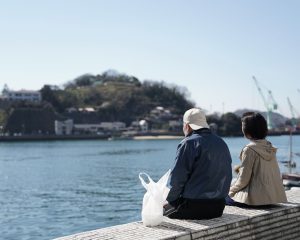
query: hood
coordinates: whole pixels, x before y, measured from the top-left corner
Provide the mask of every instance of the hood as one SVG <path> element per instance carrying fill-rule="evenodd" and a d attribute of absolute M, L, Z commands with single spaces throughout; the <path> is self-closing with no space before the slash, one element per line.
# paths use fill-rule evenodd
<path fill-rule="evenodd" d="M 262 158 L 262 159 L 270 161 L 269 160 L 275 159 L 276 151 L 277 153 L 277 148 L 276 148 L 268 141 L 264 139 L 260 140 L 251 140 L 251 142 L 246 146 L 249 147 L 259 154 Z"/>

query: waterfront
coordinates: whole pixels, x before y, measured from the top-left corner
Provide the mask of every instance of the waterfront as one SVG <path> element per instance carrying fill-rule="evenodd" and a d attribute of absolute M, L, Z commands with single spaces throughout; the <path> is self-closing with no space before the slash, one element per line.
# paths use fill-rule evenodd
<path fill-rule="evenodd" d="M 160 176 L 172 166 L 177 145 L 180 140 L 145 140 L 135 141 L 131 140 L 117 141 L 92 140 L 78 141 L 55 141 L 0 143 L 0 193 L 1 210 L 0 227 L 0 234 L 3 239 L 37 239 L 42 240 L 84 231 L 140 220 L 141 203 L 144 192 L 138 178 L 138 173 L 142 171 L 146 172 L 156 180 Z M 274 136 L 269 138 L 278 149 L 278 160 L 286 160 L 288 153 L 289 136 Z M 239 163 L 238 157 L 242 146 L 248 142 L 243 138 L 225 138 L 230 148 L 234 165 Z M 300 152 L 300 136 L 294 136 L 293 140 L 295 152 Z M 298 172 L 300 161 L 298 161 Z M 283 172 L 284 167 L 280 165 Z"/>

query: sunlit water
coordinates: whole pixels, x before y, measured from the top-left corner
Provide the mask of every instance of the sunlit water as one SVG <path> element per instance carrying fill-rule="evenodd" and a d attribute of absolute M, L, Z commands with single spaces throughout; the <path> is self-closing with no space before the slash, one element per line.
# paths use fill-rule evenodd
<path fill-rule="evenodd" d="M 110 141 L 60 141 L 38 142 L 8 143 L 0 143 L 0 233 L 1 239 L 19 239 L 42 240 L 94 229 L 140 220 L 141 203 L 144 192 L 138 178 L 139 172 L 147 172 L 155 181 L 173 165 L 177 145 L 180 140 Z M 286 160 L 288 154 L 289 136 L 269 137 L 269 139 L 278 149 L 278 160 Z M 239 155 L 241 148 L 248 142 L 243 138 L 225 138 L 232 155 L 233 165 L 239 163 Z M 293 147 L 296 152 L 300 152 L 300 136 L 293 136 Z M 282 171 L 285 171 L 284 166 L 280 165 Z"/>

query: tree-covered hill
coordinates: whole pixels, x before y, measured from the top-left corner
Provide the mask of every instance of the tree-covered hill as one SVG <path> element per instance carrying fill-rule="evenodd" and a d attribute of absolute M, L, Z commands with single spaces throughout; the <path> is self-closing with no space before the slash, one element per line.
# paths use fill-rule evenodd
<path fill-rule="evenodd" d="M 91 114 L 93 121 L 122 121 L 128 124 L 132 121 L 137 119 L 146 117 L 155 106 L 161 106 L 170 110 L 175 114 L 181 114 L 187 109 L 194 106 L 194 103 L 187 98 L 187 91 L 183 88 L 174 85 L 168 86 L 162 82 L 148 81 L 141 82 L 137 78 L 123 74 L 119 74 L 113 71 L 107 71 L 100 75 L 85 74 L 65 84 L 64 88 L 62 89 L 48 85 L 45 85 L 41 90 L 43 100 L 51 104 L 58 113 L 68 115 L 67 110 L 70 108 L 80 108 L 91 107 L 95 109 L 95 113 Z M 80 119 L 79 114 L 72 113 L 74 118 Z"/>
<path fill-rule="evenodd" d="M 2 127 L 2 132 L 11 134 L 16 133 L 21 133 L 28 134 L 37 133 L 50 134 L 54 133 L 54 120 L 60 120 L 73 119 L 74 123 L 83 123 L 87 124 L 105 122 L 120 121 L 124 122 L 129 126 L 133 121 L 145 119 L 150 123 L 150 128 L 161 129 L 168 129 L 168 120 L 180 120 L 184 112 L 195 105 L 188 97 L 188 92 L 185 88 L 174 85 L 168 85 L 163 82 L 151 81 L 141 81 L 136 77 L 118 73 L 115 71 L 107 71 L 99 75 L 85 74 L 74 79 L 68 82 L 62 87 L 48 85 L 44 85 L 40 91 L 42 95 L 43 103 L 35 103 L 23 101 L 19 102 L 0 99 L 0 127 Z M 242 135 L 239 110 L 235 113 L 228 113 L 221 115 L 216 114 L 207 116 L 208 123 L 213 125 L 218 135 L 226 136 L 233 136 Z M 168 110 L 170 114 L 165 118 L 158 118 L 152 114 L 152 110 L 157 109 L 158 106 Z M 176 131 L 180 131 L 180 126 Z"/>

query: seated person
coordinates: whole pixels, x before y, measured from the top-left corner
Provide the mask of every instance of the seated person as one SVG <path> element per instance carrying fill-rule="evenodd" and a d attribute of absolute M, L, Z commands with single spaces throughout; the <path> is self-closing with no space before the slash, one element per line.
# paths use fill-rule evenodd
<path fill-rule="evenodd" d="M 228 148 L 225 142 L 219 137 L 212 133 L 206 121 L 205 115 L 201 109 L 193 108 L 185 112 L 183 119 L 183 130 L 185 137 L 178 146 L 177 153 L 174 166 L 171 173 L 170 184 L 171 188 L 167 198 L 168 203 L 164 207 L 165 211 L 164 215 L 170 218 L 181 219 L 208 219 L 222 216 L 225 205 L 225 199 L 228 194 L 232 177 L 231 160 L 231 156 Z"/>
<path fill-rule="evenodd" d="M 283 185 L 279 168 L 277 161 L 276 154 L 277 149 L 273 147 L 271 143 L 265 139 L 268 131 L 267 126 L 267 122 L 261 114 L 252 112 L 247 112 L 242 117 L 242 130 L 245 137 L 250 140 L 250 143 L 243 148 L 240 155 L 241 165 L 234 168 L 238 173 L 237 179 L 230 188 L 229 195 L 226 199 L 226 205 L 233 205 L 245 207 L 250 206 L 264 206 L 283 202 L 287 202 L 285 191 Z"/>

